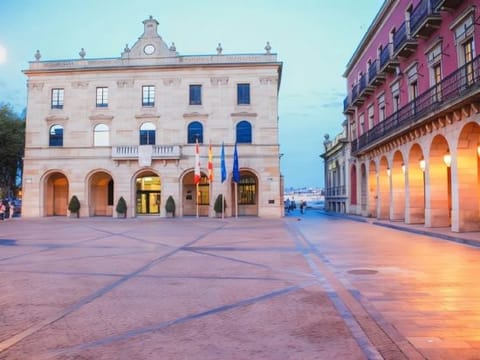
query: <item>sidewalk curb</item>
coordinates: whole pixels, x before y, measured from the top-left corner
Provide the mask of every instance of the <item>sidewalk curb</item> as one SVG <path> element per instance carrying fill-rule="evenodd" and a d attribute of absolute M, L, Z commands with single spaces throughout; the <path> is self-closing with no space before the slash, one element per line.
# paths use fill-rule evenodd
<path fill-rule="evenodd" d="M 397 230 L 431 237 L 435 238 L 459 243 L 476 247 L 480 247 L 480 240 L 469 239 L 464 237 L 446 234 L 429 230 L 424 230 L 418 229 L 411 227 L 407 224 L 401 225 L 396 225 L 392 223 L 383 222 L 375 219 L 369 218 L 365 218 L 358 215 L 354 215 L 341 213 L 334 213 L 323 211 L 323 214 L 329 216 L 347 219 L 353 221 L 368 223 L 373 225 L 380 226 Z"/>

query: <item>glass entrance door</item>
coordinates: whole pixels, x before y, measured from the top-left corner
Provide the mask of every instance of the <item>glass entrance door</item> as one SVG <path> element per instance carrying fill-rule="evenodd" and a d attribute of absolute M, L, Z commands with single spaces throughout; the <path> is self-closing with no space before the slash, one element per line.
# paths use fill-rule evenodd
<path fill-rule="evenodd" d="M 136 215 L 156 215 L 160 214 L 161 204 L 161 189 L 160 178 L 156 176 L 151 175 L 147 176 L 140 177 L 136 179 Z"/>
<path fill-rule="evenodd" d="M 153 191 L 143 191 L 139 190 L 141 191 L 137 191 L 137 208 L 136 210 L 137 214 L 145 215 L 148 214 L 160 214 L 160 207 L 161 193 Z"/>

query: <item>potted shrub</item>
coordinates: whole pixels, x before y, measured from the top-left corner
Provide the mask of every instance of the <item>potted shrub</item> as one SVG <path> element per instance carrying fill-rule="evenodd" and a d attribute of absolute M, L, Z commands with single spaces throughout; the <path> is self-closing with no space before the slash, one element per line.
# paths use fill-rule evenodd
<path fill-rule="evenodd" d="M 121 217 L 126 218 L 127 210 L 127 205 L 125 199 L 121 196 L 118 201 L 116 207 L 116 211 L 118 215 L 123 215 L 123 216 Z M 119 217 L 121 216 L 117 216 Z"/>
<path fill-rule="evenodd" d="M 214 210 L 217 216 L 221 216 L 222 212 L 222 198 L 223 200 L 223 213 L 224 213 L 227 206 L 226 201 L 224 198 L 223 194 L 219 194 L 216 199 L 214 205 Z"/>
<path fill-rule="evenodd" d="M 70 216 L 73 217 L 73 214 L 76 214 L 76 217 L 79 218 L 80 204 L 80 203 L 76 195 L 73 195 L 69 202 L 68 209 L 70 212 Z"/>
<path fill-rule="evenodd" d="M 175 217 L 175 202 L 172 196 L 170 195 L 167 199 L 165 206 L 165 209 L 168 216 Z"/>

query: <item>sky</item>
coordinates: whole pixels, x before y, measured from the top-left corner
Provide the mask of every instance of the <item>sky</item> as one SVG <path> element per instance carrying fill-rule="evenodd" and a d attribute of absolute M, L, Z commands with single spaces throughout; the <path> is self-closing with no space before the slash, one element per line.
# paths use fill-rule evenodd
<path fill-rule="evenodd" d="M 28 68 L 28 62 L 34 60 L 35 51 L 39 49 L 44 60 L 76 59 L 81 48 L 85 49 L 87 58 L 102 58 L 119 57 L 127 43 L 131 47 L 143 32 L 143 21 L 151 15 L 159 22 L 158 33 L 169 46 L 173 41 L 180 55 L 215 54 L 218 43 L 222 44 L 223 54 L 246 53 L 263 53 L 265 44 L 269 41 L 278 61 L 284 62 L 279 95 L 279 126 L 281 161 L 281 171 L 284 176 L 286 188 L 324 187 L 324 161 L 318 156 L 324 152 L 324 135 L 329 133 L 331 140 L 342 130 L 343 114 L 343 100 L 346 95 L 346 81 L 342 76 L 349 60 L 382 4 L 383 0 L 153 0 L 134 1 L 130 0 L 0 0 L 0 103 L 9 103 L 19 114 L 26 106 L 26 78 L 21 71 Z"/>

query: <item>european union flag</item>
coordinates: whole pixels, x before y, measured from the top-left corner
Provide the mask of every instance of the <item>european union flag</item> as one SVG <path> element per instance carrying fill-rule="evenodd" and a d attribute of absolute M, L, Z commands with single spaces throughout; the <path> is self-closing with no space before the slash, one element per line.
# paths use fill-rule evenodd
<path fill-rule="evenodd" d="M 233 180 L 235 183 L 239 183 L 240 181 L 240 177 L 238 161 L 237 144 L 238 143 L 235 143 L 234 154 L 233 166 L 233 170 L 232 177 L 233 175 Z"/>
<path fill-rule="evenodd" d="M 225 160 L 224 143 L 222 141 L 221 156 L 221 180 L 222 184 L 226 179 L 227 175 Z"/>

